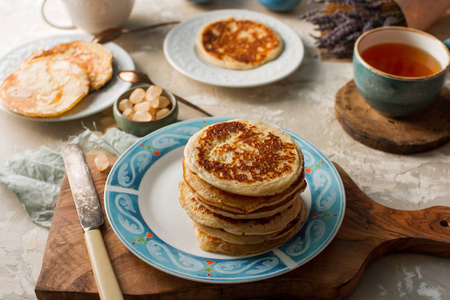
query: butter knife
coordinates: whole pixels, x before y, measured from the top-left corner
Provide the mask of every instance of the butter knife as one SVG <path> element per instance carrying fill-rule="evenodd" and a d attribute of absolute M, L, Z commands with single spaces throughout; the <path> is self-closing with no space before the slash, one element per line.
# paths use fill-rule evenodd
<path fill-rule="evenodd" d="M 77 144 L 68 144 L 63 149 L 62 153 L 70 186 L 82 228 L 83 228 L 85 240 L 98 291 L 101 299 L 124 299 L 116 277 L 99 228 L 103 223 L 103 216 L 98 197 L 89 168 L 86 163 L 83 151 Z"/>

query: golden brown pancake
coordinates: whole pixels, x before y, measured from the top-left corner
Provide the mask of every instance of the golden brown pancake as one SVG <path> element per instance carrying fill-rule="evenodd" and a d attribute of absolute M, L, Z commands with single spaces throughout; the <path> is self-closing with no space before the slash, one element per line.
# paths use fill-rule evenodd
<path fill-rule="evenodd" d="M 8 109 L 16 113 L 31 117 L 53 117 L 58 116 L 69 110 L 83 98 L 89 91 L 89 82 L 88 77 L 84 70 L 76 64 L 72 62 L 64 60 L 57 60 L 49 58 L 41 58 L 39 59 L 34 59 L 24 63 L 4 80 L 0 88 L 0 99 L 3 105 Z"/>
<path fill-rule="evenodd" d="M 280 129 L 262 122 L 239 119 L 207 126 L 193 135 L 189 140 L 184 150 L 185 163 L 189 170 L 211 185 L 219 189 L 235 194 L 250 196 L 268 196 L 282 193 L 292 185 L 303 172 L 303 157 L 297 144 L 287 133 Z"/>
<path fill-rule="evenodd" d="M 77 64 L 85 70 L 89 78 L 91 91 L 100 89 L 105 83 L 109 81 L 112 76 L 113 72 L 112 64 L 113 56 L 109 50 L 100 44 L 87 41 L 80 40 L 67 43 L 59 44 L 48 50 L 44 51 L 36 51 L 26 59 L 29 60 L 46 57 L 67 60 Z"/>
<path fill-rule="evenodd" d="M 204 206 L 213 212 L 234 218 L 241 219 L 246 219 L 266 217 L 277 213 L 287 208 L 292 202 L 294 194 L 297 194 L 305 190 L 307 184 L 304 178 L 304 171 L 290 187 L 281 193 L 271 196 L 263 196 L 255 197 L 233 194 L 219 189 L 207 183 L 188 169 L 183 160 L 183 177 L 186 182 L 195 192 L 197 200 Z"/>
<path fill-rule="evenodd" d="M 291 206 L 284 210 L 272 216 L 263 218 L 243 220 L 235 219 L 220 215 L 208 210 L 197 201 L 195 194 L 185 182 L 184 180 L 179 183 L 179 201 L 182 207 L 192 220 L 203 225 L 215 228 L 219 228 L 230 233 L 238 235 L 261 235 L 279 232 L 290 222 L 296 217 L 301 209 L 303 201 L 298 193 L 295 200 Z"/>
<path fill-rule="evenodd" d="M 296 198 L 297 193 L 295 193 L 280 203 L 270 206 L 263 207 L 254 211 L 250 213 L 245 214 L 233 213 L 216 206 L 212 206 L 205 202 L 204 198 L 200 197 L 198 193 L 195 191 L 196 200 L 203 206 L 207 209 L 213 212 L 223 216 L 228 217 L 235 219 L 243 219 L 241 220 L 263 218 L 272 216 L 279 212 L 283 211 L 292 205 Z"/>
<path fill-rule="evenodd" d="M 230 233 L 222 229 L 215 228 L 207 226 L 194 222 L 194 226 L 204 232 L 204 233 L 214 237 L 219 238 L 226 242 L 236 244 L 240 244 L 245 245 L 262 243 L 266 241 L 278 239 L 288 234 L 293 230 L 296 230 L 297 226 L 303 224 L 306 218 L 306 208 L 302 200 L 301 203 L 301 210 L 299 215 L 300 219 L 297 218 L 293 220 L 284 228 L 278 232 L 269 234 L 257 235 L 238 235 Z"/>
<path fill-rule="evenodd" d="M 200 248 L 206 251 L 221 253 L 234 256 L 255 254 L 264 252 L 281 245 L 287 242 L 298 233 L 304 223 L 305 218 L 301 211 L 291 224 L 292 224 L 292 228 L 285 234 L 280 234 L 280 237 L 253 244 L 241 244 L 228 242 L 223 239 L 205 233 L 194 225 L 196 237 Z"/>
<path fill-rule="evenodd" d="M 198 33 L 196 41 L 196 47 L 201 56 L 210 63 L 220 67 L 232 69 L 250 69 L 255 68 L 275 59 L 282 52 L 283 46 L 283 42 L 279 35 L 273 30 L 264 24 L 253 20 L 249 20 L 229 18 L 214 21 L 203 26 Z"/>

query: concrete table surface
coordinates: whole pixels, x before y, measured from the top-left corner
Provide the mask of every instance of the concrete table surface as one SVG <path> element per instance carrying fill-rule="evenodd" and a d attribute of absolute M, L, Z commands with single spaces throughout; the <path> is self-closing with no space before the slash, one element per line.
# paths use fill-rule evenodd
<path fill-rule="evenodd" d="M 317 147 L 331 160 L 339 164 L 368 196 L 379 203 L 393 208 L 413 210 L 438 205 L 450 206 L 450 143 L 429 152 L 413 155 L 398 155 L 386 153 L 369 148 L 354 140 L 344 132 L 334 114 L 335 93 L 353 77 L 352 62 L 322 61 L 319 56 L 312 35 L 319 35 L 311 24 L 297 17 L 311 8 L 305 0 L 292 11 L 285 13 L 270 12 L 256 0 L 240 1 L 215 1 L 201 6 L 185 0 L 158 1 L 136 0 L 132 14 L 123 27 L 133 28 L 162 21 L 185 20 L 211 10 L 232 8 L 253 10 L 278 18 L 294 29 L 301 39 L 305 47 L 305 57 L 299 68 L 290 76 L 280 81 L 264 86 L 249 88 L 229 88 L 212 86 L 194 81 L 175 70 L 164 57 L 163 42 L 169 28 L 124 36 L 115 41 L 132 56 L 137 69 L 147 72 L 154 82 L 191 101 L 216 116 L 256 118 L 285 128 L 305 138 Z M 41 267 L 48 230 L 33 223 L 16 197 L 4 184 L 0 185 L 0 299 L 35 299 L 34 289 Z M 349 299 L 450 299 L 450 260 L 418 254 L 391 254 L 382 257 L 369 266 L 356 289 Z M 67 141 L 68 137 L 81 133 L 85 128 L 102 129 L 104 114 L 100 113 L 78 120 L 55 123 L 24 120 L 0 110 L 0 165 L 4 164 L 12 154 L 38 149 L 42 145 L 59 151 L 62 142 Z M 81 29 L 63 30 L 50 27 L 40 16 L 41 1 L 18 0 L 12 1 L 0 0 L 0 57 L 24 43 L 53 35 L 72 34 L 85 34 Z M 450 36 L 450 14 L 447 14 L 427 30 L 442 39 Z M 181 107 L 180 119 L 186 119 L 202 116 L 185 107 Z M 450 89 L 450 76 L 445 86 Z M 57 17 L 63 17 L 54 11 Z"/>

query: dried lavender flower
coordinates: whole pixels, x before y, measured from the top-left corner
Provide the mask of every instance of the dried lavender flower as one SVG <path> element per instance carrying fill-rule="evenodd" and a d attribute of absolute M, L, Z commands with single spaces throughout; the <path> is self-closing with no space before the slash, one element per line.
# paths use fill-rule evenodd
<path fill-rule="evenodd" d="M 346 39 L 349 42 L 355 42 L 362 33 L 362 31 L 356 31 L 352 33 L 347 36 Z"/>
<path fill-rule="evenodd" d="M 345 19 L 345 12 L 342 10 L 338 10 L 332 14 L 323 15 L 325 14 L 323 14 L 314 16 L 307 19 L 310 23 L 317 25 L 324 23 L 330 23 L 330 22 L 334 23 L 338 23 L 343 20 Z"/>
<path fill-rule="evenodd" d="M 338 41 L 352 33 L 356 31 L 360 28 L 358 24 L 353 20 L 349 20 L 328 32 L 323 38 L 326 42 L 332 44 L 336 44 L 337 42 Z"/>
<path fill-rule="evenodd" d="M 404 25 L 405 21 L 403 14 L 398 6 L 391 0 L 311 0 L 307 3 L 325 3 L 339 5 L 350 8 L 348 9 L 339 9 L 330 14 L 325 14 L 324 10 L 312 10 L 302 15 L 301 18 L 315 25 L 315 29 L 322 32 L 321 37 L 315 37 L 317 47 L 322 50 L 322 55 L 331 55 L 340 58 L 351 57 L 353 51 L 354 43 L 362 33 L 371 29 L 383 26 Z"/>
<path fill-rule="evenodd" d="M 323 10 L 314 9 L 312 10 L 311 10 L 303 14 L 299 17 L 300 20 L 305 19 L 307 19 L 317 14 L 322 13 L 325 11 Z"/>
<path fill-rule="evenodd" d="M 362 31 L 363 33 L 373 29 L 381 26 L 383 23 L 378 17 L 377 19 L 373 19 L 368 21 L 364 26 Z"/>
<path fill-rule="evenodd" d="M 352 49 L 351 51 L 348 45 L 350 44 L 342 44 L 340 45 L 339 45 L 330 50 L 329 53 L 330 54 L 337 57 L 338 58 L 344 58 L 348 57 L 352 55 Z"/>
<path fill-rule="evenodd" d="M 391 26 L 396 25 L 398 21 L 397 18 L 393 17 L 394 16 L 391 16 L 387 17 L 384 21 L 382 26 Z"/>

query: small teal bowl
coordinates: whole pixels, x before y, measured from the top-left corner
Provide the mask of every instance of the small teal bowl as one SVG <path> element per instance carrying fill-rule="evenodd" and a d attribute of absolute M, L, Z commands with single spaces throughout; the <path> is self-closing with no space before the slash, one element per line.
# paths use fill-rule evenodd
<path fill-rule="evenodd" d="M 403 117 L 415 114 L 420 112 L 430 105 L 437 97 L 443 88 L 450 64 L 450 53 L 446 45 L 430 34 L 417 30 L 405 27 L 394 27 L 382 27 L 374 29 L 365 33 L 359 37 L 355 44 L 353 58 L 353 67 L 355 84 L 359 92 L 364 99 L 370 106 L 381 114 L 388 117 Z M 410 45 L 421 49 L 430 54 L 437 59 L 441 66 L 441 70 L 433 75 L 421 77 L 405 77 L 389 74 L 374 68 L 365 61 L 360 54 L 366 49 L 372 46 L 385 43 L 400 43 Z"/>
<path fill-rule="evenodd" d="M 302 0 L 258 0 L 259 3 L 263 5 L 270 10 L 278 12 L 283 12 L 291 10 L 295 8 L 301 1 Z"/>
<path fill-rule="evenodd" d="M 146 90 L 150 86 L 147 84 L 140 84 L 133 87 L 123 94 L 114 102 L 113 107 L 113 114 L 116 122 L 122 130 L 133 135 L 140 137 L 144 136 L 156 130 L 173 123 L 177 122 L 178 112 L 178 107 L 177 102 L 173 94 L 167 91 L 163 90 L 162 95 L 166 96 L 170 100 L 171 104 L 171 108 L 169 114 L 160 119 L 154 120 L 147 122 L 142 122 L 134 121 L 123 116 L 119 109 L 119 102 L 123 99 L 129 98 L 129 97 L 134 90 L 138 88 L 142 88 Z"/>

